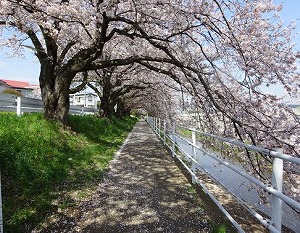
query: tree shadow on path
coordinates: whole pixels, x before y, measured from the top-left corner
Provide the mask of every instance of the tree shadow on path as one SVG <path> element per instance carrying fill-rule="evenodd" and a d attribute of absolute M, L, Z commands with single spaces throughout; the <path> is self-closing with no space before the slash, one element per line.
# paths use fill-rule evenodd
<path fill-rule="evenodd" d="M 191 191 L 192 187 L 180 170 L 148 126 L 143 121 L 139 121 L 131 133 L 128 141 L 121 151 L 111 163 L 109 171 L 104 177 L 103 181 L 99 185 L 96 193 L 90 199 L 83 202 L 78 205 L 79 213 L 76 217 L 69 219 L 67 217 L 56 226 L 59 232 L 212 232 L 212 223 L 216 223 L 214 219 L 206 211 L 208 207 L 194 196 Z"/>

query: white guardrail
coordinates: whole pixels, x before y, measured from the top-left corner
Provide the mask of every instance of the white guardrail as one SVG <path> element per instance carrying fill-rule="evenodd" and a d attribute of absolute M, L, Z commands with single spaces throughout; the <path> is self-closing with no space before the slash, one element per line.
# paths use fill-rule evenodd
<path fill-rule="evenodd" d="M 0 92 L 0 113 L 1 111 L 10 112 L 16 112 L 17 115 L 20 116 L 25 112 L 43 112 L 43 104 L 42 100 L 38 99 L 31 98 L 25 97 L 18 97 L 14 95 L 8 94 L 1 94 Z M 96 114 L 98 111 L 98 109 L 70 105 L 69 113 L 75 115 Z M 1 185 L 1 172 L 0 175 L 0 233 L 3 233 L 3 223 L 2 206 Z"/>
<path fill-rule="evenodd" d="M 243 143 L 239 141 L 218 136 L 198 131 L 194 129 L 184 127 L 180 127 L 190 131 L 191 131 L 192 137 L 190 141 L 176 134 L 176 125 L 174 122 L 171 129 L 167 129 L 166 123 L 167 122 L 158 118 L 148 117 L 147 122 L 162 141 L 164 145 L 168 147 L 171 150 L 172 156 L 177 158 L 191 175 L 192 177 L 192 182 L 199 184 L 202 188 L 211 198 L 232 223 L 240 233 L 245 231 L 242 228 L 233 218 L 217 199 L 209 191 L 197 176 L 196 173 L 199 168 L 203 171 L 208 172 L 202 166 L 199 155 L 196 150 L 204 155 L 208 155 L 219 163 L 225 166 L 235 172 L 259 187 L 271 196 L 270 200 L 271 208 L 271 219 L 267 219 L 257 212 L 251 205 L 235 195 L 234 196 L 263 226 L 271 232 L 282 232 L 282 202 L 284 202 L 296 211 L 300 211 L 300 203 L 282 193 L 283 177 L 283 161 L 287 161 L 296 165 L 300 165 L 300 158 L 295 157 L 285 154 L 283 154 L 281 149 L 272 151 L 267 149 Z M 216 139 L 222 142 L 226 142 L 231 144 L 267 155 L 273 158 L 272 169 L 272 184 L 271 186 L 262 182 L 249 174 L 217 156 L 202 148 L 197 146 L 196 134 Z M 184 141 L 191 147 L 192 151 L 191 155 L 184 151 L 176 141 L 176 138 Z M 185 163 L 176 152 L 176 149 L 183 154 L 189 163 Z"/>
<path fill-rule="evenodd" d="M 12 112 L 16 112 L 18 114 L 16 115 L 21 115 L 25 112 L 43 112 L 43 104 L 42 100 L 26 97 L 18 97 L 14 95 L 8 94 L 1 94 L 0 92 L 0 111 Z M 76 115 L 95 114 L 98 112 L 98 109 L 91 108 L 87 107 L 83 107 L 72 105 L 70 105 L 69 113 L 72 114 Z"/>

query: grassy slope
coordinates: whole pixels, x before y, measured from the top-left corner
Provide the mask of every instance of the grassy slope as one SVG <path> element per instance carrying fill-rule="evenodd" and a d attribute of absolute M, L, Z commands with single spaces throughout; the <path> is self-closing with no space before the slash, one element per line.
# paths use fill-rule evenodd
<path fill-rule="evenodd" d="M 66 193 L 82 191 L 78 195 L 85 196 L 89 188 L 97 184 L 109 162 L 136 122 L 135 118 L 114 119 L 110 121 L 90 116 L 69 116 L 69 124 L 72 130 L 62 130 L 56 123 L 43 119 L 42 114 L 28 114 L 21 117 L 8 113 L 0 113 L 0 161 L 2 180 L 4 227 L 5 232 L 28 232 L 45 220 L 46 216 L 53 210 L 73 205 L 65 197 Z"/>

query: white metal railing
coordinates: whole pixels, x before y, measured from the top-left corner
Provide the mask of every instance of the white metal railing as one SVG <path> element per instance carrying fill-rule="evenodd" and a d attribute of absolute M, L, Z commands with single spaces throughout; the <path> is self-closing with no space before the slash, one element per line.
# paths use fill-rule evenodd
<path fill-rule="evenodd" d="M 25 112 L 44 112 L 43 101 L 41 101 L 43 100 L 26 97 L 18 97 L 14 95 L 8 94 L 1 94 L 0 92 L 0 111 L 16 112 L 18 116 L 22 115 Z M 96 109 L 88 107 L 84 107 L 72 105 L 70 105 L 69 113 L 72 114 L 76 115 L 95 114 L 99 111 Z"/>
<path fill-rule="evenodd" d="M 199 162 L 200 157 L 196 153 L 196 149 L 202 153 L 211 157 L 212 158 L 259 187 L 263 190 L 271 195 L 270 204 L 271 202 L 271 219 L 266 219 L 262 216 L 247 203 L 240 198 L 234 195 L 251 214 L 260 221 L 263 226 L 272 232 L 281 232 L 282 224 L 282 201 L 291 207 L 300 212 L 300 203 L 282 193 L 283 177 L 283 160 L 300 166 L 300 158 L 295 157 L 283 153 L 281 149 L 270 150 L 263 148 L 243 143 L 243 142 L 198 131 L 192 128 L 182 127 L 183 128 L 190 131 L 192 135 L 191 141 L 187 140 L 176 133 L 176 124 L 172 123 L 172 129 L 167 130 L 166 121 L 157 118 L 149 117 L 147 119 L 148 123 L 163 142 L 164 145 L 168 146 L 171 151 L 172 157 L 176 157 L 183 165 L 192 176 L 192 182 L 199 184 L 212 199 L 233 224 L 239 232 L 244 232 L 240 225 L 234 220 L 218 200 L 213 196 L 196 176 L 197 169 L 200 169 L 208 173 L 201 165 Z M 228 162 L 220 158 L 214 154 L 196 145 L 196 134 L 216 139 L 222 142 L 226 142 L 231 144 L 267 155 L 273 157 L 272 170 L 272 184 L 271 186 L 262 182 L 244 171 L 239 169 Z M 191 155 L 182 149 L 175 139 L 179 139 L 179 138 L 192 147 Z M 189 164 L 185 163 L 176 153 L 176 149 L 184 155 Z"/>

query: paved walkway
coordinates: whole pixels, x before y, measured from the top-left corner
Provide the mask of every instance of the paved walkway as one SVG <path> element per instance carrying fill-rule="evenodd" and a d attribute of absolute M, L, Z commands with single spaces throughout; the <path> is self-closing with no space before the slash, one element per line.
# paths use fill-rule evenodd
<path fill-rule="evenodd" d="M 120 152 L 112 162 L 110 171 L 99 186 L 96 195 L 89 201 L 82 204 L 83 214 L 74 227 L 74 232 L 181 232 L 211 232 L 208 222 L 208 217 L 204 209 L 200 207 L 200 202 L 191 194 L 191 186 L 147 124 L 143 121 L 139 121 L 134 128 L 130 135 L 128 140 Z"/>

